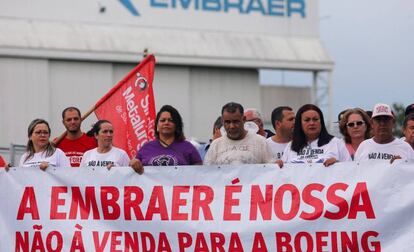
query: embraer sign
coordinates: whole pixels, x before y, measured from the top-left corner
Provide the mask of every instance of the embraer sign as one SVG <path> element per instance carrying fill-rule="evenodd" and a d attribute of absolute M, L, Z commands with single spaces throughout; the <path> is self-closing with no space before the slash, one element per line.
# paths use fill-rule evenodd
<path fill-rule="evenodd" d="M 150 8 L 168 9 L 193 10 L 197 11 L 210 12 L 234 13 L 247 14 L 256 13 L 267 16 L 290 17 L 294 15 L 304 18 L 306 17 L 305 4 L 305 0 L 150 0 Z M 119 0 L 130 12 L 133 16 L 139 16 L 137 7 L 132 4 L 130 0 Z"/>
<path fill-rule="evenodd" d="M 130 0 L 119 0 L 131 13 L 131 14 L 135 16 L 139 16 L 139 13 L 135 6 L 134 6 Z"/>
<path fill-rule="evenodd" d="M 28 13 L 23 7 L 30 4 L 33 0 L 0 0 L 0 17 L 47 20 L 60 22 L 94 24 L 100 24 L 105 26 L 108 24 L 129 27 L 136 27 L 152 29 L 165 29 L 172 32 L 176 31 L 187 32 L 214 32 L 273 35 L 279 38 L 302 37 L 319 37 L 319 11 L 318 0 L 102 0 L 96 1 L 74 0 L 38 0 Z M 278 47 L 285 46 L 282 42 Z M 203 36 L 197 38 L 202 40 Z"/>

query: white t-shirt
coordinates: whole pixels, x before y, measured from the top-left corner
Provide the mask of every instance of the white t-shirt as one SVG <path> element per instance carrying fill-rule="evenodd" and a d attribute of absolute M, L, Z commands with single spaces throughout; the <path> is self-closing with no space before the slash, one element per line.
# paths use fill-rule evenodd
<path fill-rule="evenodd" d="M 382 144 L 376 143 L 372 138 L 364 141 L 360 144 L 355 154 L 355 161 L 374 160 L 390 160 L 393 156 L 398 155 L 404 160 L 414 160 L 414 151 L 410 145 L 406 142 L 400 139 L 396 138 L 391 142 L 386 144 Z"/>
<path fill-rule="evenodd" d="M 330 142 L 322 146 L 318 147 L 318 139 L 313 141 L 302 149 L 300 153 L 298 153 L 292 150 L 291 147 L 292 141 L 287 145 L 282 158 L 283 162 L 292 163 L 322 163 L 326 160 L 333 157 L 339 162 L 352 161 L 348 151 L 345 146 L 344 142 L 337 138 L 333 137 Z"/>
<path fill-rule="evenodd" d="M 285 149 L 289 142 L 287 143 L 278 143 L 272 140 L 271 138 L 272 137 L 266 139 L 266 142 L 267 140 L 269 146 L 271 149 L 273 157 L 277 160 L 278 159 L 282 159 L 283 154 Z"/>
<path fill-rule="evenodd" d="M 127 154 L 124 150 L 121 149 L 116 147 L 112 147 L 111 150 L 105 153 L 99 153 L 96 148 L 93 149 L 85 152 L 82 158 L 81 162 L 80 167 L 107 167 L 110 163 L 114 166 L 128 166 L 130 160 Z"/>
<path fill-rule="evenodd" d="M 27 160 L 25 160 L 28 155 L 28 153 L 27 152 L 23 154 L 21 158 L 19 163 L 19 167 L 38 167 L 41 163 L 45 162 L 49 164 L 49 166 L 54 167 L 71 167 L 69 159 L 67 158 L 65 154 L 61 149 L 57 148 L 56 148 L 55 152 L 50 156 L 46 158 L 46 153 L 45 151 L 37 153 L 35 153 L 33 157 Z"/>
<path fill-rule="evenodd" d="M 267 143 L 265 138 L 255 133 L 249 131 L 244 138 L 240 140 L 230 140 L 227 136 L 223 136 L 217 139 L 212 142 L 204 160 L 204 164 L 208 165 L 212 165 L 231 164 L 235 165 L 240 164 L 253 164 L 270 163 L 274 162 L 271 152 L 270 148 Z"/>

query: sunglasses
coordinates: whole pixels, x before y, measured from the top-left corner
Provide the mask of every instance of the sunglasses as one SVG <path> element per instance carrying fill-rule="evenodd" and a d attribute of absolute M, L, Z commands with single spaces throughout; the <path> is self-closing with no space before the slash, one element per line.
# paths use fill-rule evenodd
<path fill-rule="evenodd" d="M 361 126 L 365 124 L 365 122 L 363 121 L 357 121 L 353 122 L 350 122 L 345 125 L 349 128 L 352 128 L 357 126 Z"/>

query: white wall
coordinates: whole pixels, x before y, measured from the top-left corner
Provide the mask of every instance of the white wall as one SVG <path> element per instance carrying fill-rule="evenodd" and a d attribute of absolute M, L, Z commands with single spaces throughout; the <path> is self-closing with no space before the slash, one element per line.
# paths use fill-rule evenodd
<path fill-rule="evenodd" d="M 205 141 L 211 138 L 212 126 L 217 117 L 220 115 L 222 106 L 226 103 L 232 101 L 239 102 L 248 107 L 255 107 L 260 108 L 260 88 L 258 82 L 258 74 L 256 70 L 246 70 L 193 67 L 156 65 L 154 81 L 154 93 L 157 111 L 163 105 L 168 104 L 173 106 L 179 110 L 184 122 L 184 132 L 188 138 L 193 137 L 199 140 Z M 127 70 L 124 65 L 123 70 Z"/>
<path fill-rule="evenodd" d="M 63 132 L 64 128 L 61 122 L 61 111 L 68 106 L 78 106 L 82 112 L 86 112 L 92 106 L 115 84 L 135 66 L 131 64 L 118 64 L 95 62 L 44 60 L 39 60 L 19 58 L 0 58 L 0 93 L 2 97 L 0 104 L 1 115 L 0 120 L 0 146 L 7 146 L 11 143 L 25 144 L 27 140 L 27 127 L 32 119 L 41 118 L 48 120 L 52 128 L 52 135 L 56 136 Z M 210 137 L 212 124 L 220 113 L 222 105 L 230 101 L 237 101 L 249 107 L 260 107 L 260 89 L 256 70 L 215 69 L 178 66 L 169 66 L 157 65 L 154 80 L 154 91 L 157 111 L 164 104 L 174 105 L 180 112 L 183 118 L 187 137 L 195 137 L 201 140 L 206 140 Z M 85 132 L 96 119 L 93 114 L 82 124 Z"/>
<path fill-rule="evenodd" d="M 77 106 L 83 112 L 89 110 L 107 91 L 127 74 L 135 65 L 129 64 L 75 61 L 41 60 L 18 58 L 0 58 L 0 93 L 2 97 L 0 101 L 0 145 L 5 147 L 12 143 L 25 144 L 27 140 L 27 127 L 32 119 L 41 118 L 48 120 L 52 128 L 52 135 L 57 136 L 63 132 L 64 128 L 61 122 L 61 111 L 67 106 Z M 310 101 L 309 89 L 292 89 L 284 87 L 259 87 L 257 70 L 241 69 L 190 67 L 183 66 L 157 65 L 155 70 L 154 85 L 154 92 L 157 111 L 163 104 L 169 104 L 177 108 L 183 118 L 184 124 L 184 132 L 188 138 L 193 137 L 204 142 L 211 137 L 213 121 L 220 115 L 222 106 L 226 103 L 232 101 L 239 102 L 246 108 L 256 108 L 262 111 L 265 119 L 269 119 L 271 110 L 278 105 L 289 105 L 295 107 Z M 83 131 L 88 130 L 96 118 L 93 113 L 83 124 Z"/>
<path fill-rule="evenodd" d="M 0 146 L 8 146 L 11 142 L 18 143 L 27 143 L 27 127 L 31 120 L 35 118 L 49 118 L 50 114 L 50 106 L 49 102 L 50 92 L 48 80 L 48 61 L 44 60 L 24 59 L 0 58 Z"/>
<path fill-rule="evenodd" d="M 258 81 L 258 73 L 254 70 L 219 69 L 210 68 L 210 69 L 197 68 L 193 68 L 191 72 L 191 91 L 190 95 L 191 99 L 191 118 L 193 118 L 191 122 L 191 134 L 201 140 L 207 140 L 211 137 L 213 124 L 216 119 L 221 113 L 222 106 L 226 103 L 232 101 L 241 103 L 245 107 L 255 107 L 260 108 L 260 87 Z"/>
<path fill-rule="evenodd" d="M 65 130 L 61 122 L 61 114 L 63 109 L 70 106 L 77 106 L 83 114 L 92 107 L 114 84 L 113 71 L 112 63 L 83 62 L 67 61 L 50 61 L 50 65 L 48 77 L 51 94 L 49 98 L 51 109 L 50 117 L 55 135 L 59 134 Z M 89 129 L 91 124 L 97 120 L 93 113 L 84 121 L 83 128 L 86 132 Z"/>

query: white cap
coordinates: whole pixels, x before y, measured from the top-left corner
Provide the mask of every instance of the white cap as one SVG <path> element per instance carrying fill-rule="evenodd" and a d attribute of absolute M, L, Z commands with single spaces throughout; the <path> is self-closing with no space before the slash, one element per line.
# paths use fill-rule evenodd
<path fill-rule="evenodd" d="M 378 103 L 380 104 L 376 104 L 374 107 L 372 115 L 372 118 L 380 116 L 388 116 L 394 118 L 394 115 L 392 111 L 390 106 L 386 104 L 384 104 Z"/>

